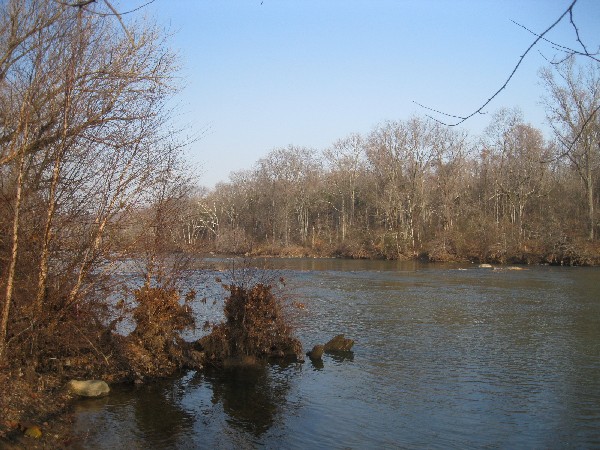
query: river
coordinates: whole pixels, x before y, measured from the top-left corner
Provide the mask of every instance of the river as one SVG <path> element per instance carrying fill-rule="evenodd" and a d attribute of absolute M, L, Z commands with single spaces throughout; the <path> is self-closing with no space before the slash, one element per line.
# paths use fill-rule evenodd
<path fill-rule="evenodd" d="M 525 267 L 521 270 L 480 268 L 475 265 L 321 259 L 271 259 L 268 264 L 287 280 L 284 291 L 290 300 L 305 306 L 292 311 L 297 333 L 306 350 L 342 333 L 356 341 L 352 353 L 341 358 L 325 354 L 322 365 L 310 362 L 223 371 L 190 372 L 174 379 L 138 387 L 116 386 L 108 397 L 77 402 L 74 448 L 97 449 L 283 448 L 287 449 L 440 448 L 600 448 L 600 272 L 599 268 Z M 209 281 L 218 273 L 199 269 L 190 275 L 188 283 L 201 291 L 208 284 L 212 296 L 218 295 Z M 197 310 L 201 320 L 218 317 L 220 304 L 208 301 L 208 310 Z M 230 264 L 209 259 L 208 264 Z"/>

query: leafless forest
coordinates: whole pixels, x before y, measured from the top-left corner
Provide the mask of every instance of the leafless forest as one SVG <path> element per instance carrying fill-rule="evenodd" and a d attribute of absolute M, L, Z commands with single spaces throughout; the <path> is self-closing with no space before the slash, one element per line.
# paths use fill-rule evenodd
<path fill-rule="evenodd" d="M 323 152 L 293 146 L 273 150 L 250 170 L 232 174 L 230 181 L 190 198 L 174 240 L 182 247 L 207 248 L 220 253 L 308 255 L 398 259 L 418 257 L 436 261 L 459 260 L 507 263 L 598 264 L 599 257 L 596 239 L 598 232 L 598 190 L 600 186 L 600 122 L 597 111 L 600 100 L 600 76 L 597 63 L 579 67 L 569 58 L 556 67 L 543 69 L 539 75 L 547 88 L 546 109 L 555 136 L 546 137 L 516 109 L 502 109 L 490 117 L 489 125 L 481 137 L 474 137 L 423 116 L 382 123 L 366 135 L 354 134 L 339 140 Z"/>

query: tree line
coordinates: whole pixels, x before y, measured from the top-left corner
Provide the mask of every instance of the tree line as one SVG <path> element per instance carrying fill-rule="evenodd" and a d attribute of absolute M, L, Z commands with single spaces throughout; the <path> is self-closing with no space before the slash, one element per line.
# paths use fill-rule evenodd
<path fill-rule="evenodd" d="M 472 138 L 465 132 L 422 117 L 381 123 L 366 134 L 351 134 L 322 151 L 296 146 L 275 149 L 248 170 L 232 173 L 228 182 L 218 184 L 213 190 L 196 192 L 181 209 L 180 226 L 171 232 L 173 244 L 224 253 L 310 255 L 396 259 L 422 257 L 431 260 L 463 260 L 522 263 L 591 264 L 600 262 L 597 243 L 600 178 L 600 75 L 597 64 L 577 65 L 572 56 L 554 67 L 542 69 L 539 74 L 546 88 L 544 103 L 553 135 L 547 139 L 540 129 L 527 122 L 518 109 L 502 109 L 492 116 L 482 136 Z"/>

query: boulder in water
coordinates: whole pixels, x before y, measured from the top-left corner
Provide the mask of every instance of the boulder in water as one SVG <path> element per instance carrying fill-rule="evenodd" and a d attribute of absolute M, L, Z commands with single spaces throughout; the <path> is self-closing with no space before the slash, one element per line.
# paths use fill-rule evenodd
<path fill-rule="evenodd" d="M 324 345 L 318 344 L 320 345 L 315 345 L 311 351 L 307 352 L 307 356 L 312 360 L 319 360 L 321 359 L 324 352 Z"/>
<path fill-rule="evenodd" d="M 103 381 L 99 380 L 72 380 L 68 382 L 67 387 L 69 391 L 79 396 L 86 397 L 99 397 L 103 396 L 108 395 L 110 389 L 107 383 Z"/>
<path fill-rule="evenodd" d="M 354 340 L 345 338 L 343 334 L 341 334 L 336 336 L 324 345 L 324 352 L 345 352 L 350 351 L 354 344 Z"/>

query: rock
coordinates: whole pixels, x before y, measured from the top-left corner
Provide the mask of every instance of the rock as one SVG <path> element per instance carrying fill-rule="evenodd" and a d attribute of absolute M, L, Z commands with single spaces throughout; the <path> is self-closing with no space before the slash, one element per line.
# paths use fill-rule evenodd
<path fill-rule="evenodd" d="M 494 267 L 490 264 L 481 264 L 480 263 L 479 268 L 492 268 Z"/>
<path fill-rule="evenodd" d="M 324 345 L 324 352 L 343 352 L 350 351 L 355 342 L 351 339 L 346 339 L 343 334 L 336 336 Z"/>
<path fill-rule="evenodd" d="M 307 352 L 307 356 L 312 360 L 317 360 L 321 359 L 324 352 L 324 345 L 318 344 L 320 345 L 315 345 L 311 351 Z"/>
<path fill-rule="evenodd" d="M 311 364 L 314 369 L 316 370 L 320 370 L 324 368 L 324 363 L 322 359 L 310 359 Z"/>
<path fill-rule="evenodd" d="M 80 396 L 85 397 L 100 397 L 109 394 L 110 389 L 106 382 L 99 380 L 72 380 L 67 384 L 67 388 L 73 393 Z"/>
<path fill-rule="evenodd" d="M 38 439 L 42 437 L 42 432 L 39 426 L 35 425 L 31 425 L 26 428 L 24 432 L 25 436 L 32 437 L 30 438 Z"/>

